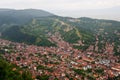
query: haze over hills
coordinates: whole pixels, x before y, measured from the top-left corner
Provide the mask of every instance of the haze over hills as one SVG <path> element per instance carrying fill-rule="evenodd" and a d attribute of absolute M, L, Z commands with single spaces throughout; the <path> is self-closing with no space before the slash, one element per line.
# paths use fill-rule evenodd
<path fill-rule="evenodd" d="M 55 13 L 60 15 L 63 16 L 69 16 L 78 18 L 81 17 L 88 17 L 101 19 L 105 19 L 108 20 L 106 19 L 111 20 L 115 20 L 120 21 L 120 15 L 119 17 L 120 11 L 120 6 L 116 6 L 116 7 L 107 8 L 101 9 L 85 9 L 81 10 L 83 9 L 77 10 L 71 10 L 73 11 L 69 10 L 65 10 L 67 11 L 62 10 L 58 11 L 55 11 Z M 64 13 L 64 14 L 61 13 L 65 12 Z"/>

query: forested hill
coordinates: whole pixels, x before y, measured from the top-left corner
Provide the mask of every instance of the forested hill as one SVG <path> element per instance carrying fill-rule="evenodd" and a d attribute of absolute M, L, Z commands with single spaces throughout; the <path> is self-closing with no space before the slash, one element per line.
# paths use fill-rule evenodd
<path fill-rule="evenodd" d="M 0 24 L 1 38 L 2 38 L 17 42 L 23 42 L 28 44 L 32 44 L 40 46 L 53 46 L 57 47 L 56 43 L 55 42 L 50 40 L 51 36 L 57 33 L 59 33 L 58 36 L 60 36 L 64 41 L 68 42 L 73 45 L 73 47 L 84 51 L 86 50 L 90 50 L 95 51 L 101 53 L 105 52 L 110 45 L 112 50 L 113 48 L 113 52 L 112 51 L 111 52 L 116 54 L 120 54 L 120 22 L 111 20 L 104 20 L 88 18 L 85 17 L 79 18 L 63 17 L 57 16 L 48 12 L 40 10 L 28 9 L 26 10 L 0 10 Z M 91 46 L 93 47 L 91 50 Z"/>
<path fill-rule="evenodd" d="M 10 24 L 8 25 L 13 24 L 24 24 L 28 22 L 32 19 L 38 17 L 46 17 L 55 15 L 46 11 L 34 9 L 29 9 L 21 10 L 7 9 L 0 9 L 0 24 L 1 26 L 6 24 Z"/>

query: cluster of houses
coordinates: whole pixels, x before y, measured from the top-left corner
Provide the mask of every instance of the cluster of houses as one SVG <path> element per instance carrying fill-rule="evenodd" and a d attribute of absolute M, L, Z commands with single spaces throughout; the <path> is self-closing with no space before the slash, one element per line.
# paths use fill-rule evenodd
<path fill-rule="evenodd" d="M 39 74 L 39 76 L 46 75 L 50 76 L 49 79 L 49 80 L 53 80 L 57 78 L 59 80 L 71 80 L 69 79 L 78 80 L 89 80 L 89 77 L 91 77 L 96 80 L 107 80 L 109 76 L 110 77 L 115 77 L 120 75 L 120 58 L 119 56 L 115 56 L 112 54 L 104 54 L 106 53 L 101 54 L 90 51 L 85 51 L 83 52 L 77 49 L 74 49 L 70 43 L 66 42 L 59 37 L 55 35 L 52 35 L 50 39 L 52 41 L 56 43 L 57 45 L 57 47 L 44 47 L 32 45 L 28 45 L 23 43 L 17 43 L 1 39 L 0 40 L 0 53 L 2 53 L 4 51 L 3 57 L 8 61 L 11 63 L 15 64 L 24 70 L 28 70 L 32 73 L 34 80 Z M 77 69 L 77 73 L 76 71 Z M 109 50 L 110 52 L 110 49 Z M 81 72 L 78 72 L 79 71 Z"/>

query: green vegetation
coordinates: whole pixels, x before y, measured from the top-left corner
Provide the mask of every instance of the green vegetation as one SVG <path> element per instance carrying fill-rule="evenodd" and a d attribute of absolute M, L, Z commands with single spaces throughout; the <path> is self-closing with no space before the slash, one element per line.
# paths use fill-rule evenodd
<path fill-rule="evenodd" d="M 89 69 L 85 71 L 86 70 L 77 69 L 73 69 L 75 73 L 76 73 L 83 76 L 83 78 L 86 77 L 90 80 L 95 80 L 94 76 L 92 75 L 90 75 L 88 74 L 92 72 L 91 69 Z"/>
<path fill-rule="evenodd" d="M 104 69 L 100 68 L 95 69 L 95 72 L 101 75 L 105 74 L 104 73 Z"/>
<path fill-rule="evenodd" d="M 9 63 L 2 59 L 0 59 L 0 80 L 33 80 L 32 77 L 32 75 L 27 71 L 23 71 L 19 69 L 19 68 L 14 65 Z M 22 72 L 22 73 L 21 74 L 21 72 Z"/>
<path fill-rule="evenodd" d="M 86 71 L 78 69 L 73 69 L 77 74 L 85 76 L 85 73 L 84 72 Z"/>
<path fill-rule="evenodd" d="M 114 51 L 115 55 L 120 55 L 120 49 L 119 47 L 120 43 L 119 39 L 120 41 L 119 33 L 120 35 L 120 22 L 109 20 L 102 20 L 87 18 L 84 17 L 76 19 L 67 17 L 53 16 L 49 16 L 45 17 L 41 17 L 33 18 L 27 23 L 22 25 L 15 25 L 17 26 L 10 25 L 8 28 L 8 24 L 3 30 L 1 26 L 2 32 L 1 30 L 2 35 L 1 37 L 5 39 L 6 39 L 17 42 L 21 42 L 29 44 L 32 44 L 40 46 L 46 46 L 50 47 L 51 46 L 55 46 L 56 48 L 56 43 L 49 41 L 50 35 L 48 35 L 49 33 L 54 34 L 57 32 L 61 34 L 62 39 L 72 44 L 74 43 L 78 43 L 79 39 L 84 45 L 85 46 L 74 46 L 74 48 L 85 50 L 91 45 L 95 46 L 96 39 L 96 36 L 98 36 L 98 45 L 96 45 L 98 47 L 98 51 L 99 53 L 103 53 L 105 49 L 105 44 L 107 43 L 114 44 Z M 70 20 L 72 19 L 73 21 Z"/>
<path fill-rule="evenodd" d="M 49 76 L 47 75 L 38 76 L 40 75 L 36 76 L 36 79 L 43 80 L 49 80 Z"/>
<path fill-rule="evenodd" d="M 54 69 L 50 68 L 40 65 L 38 65 L 37 68 L 39 70 L 48 70 L 49 72 L 53 72 L 53 70 Z"/>
<path fill-rule="evenodd" d="M 34 44 L 40 46 L 57 46 L 53 43 L 52 43 L 48 40 L 46 39 L 48 38 L 43 37 L 39 38 L 39 39 L 38 41 L 38 37 L 37 37 L 33 35 L 27 34 L 21 31 L 20 27 L 18 26 L 14 26 L 8 29 L 4 32 L 1 34 L 3 35 L 2 38 L 17 42 L 23 42 L 29 44 Z"/>
<path fill-rule="evenodd" d="M 64 40 L 71 43 L 76 43 L 79 39 L 80 41 L 80 37 L 76 34 L 76 32 L 74 28 L 73 30 L 66 32 L 61 31 L 62 36 Z"/>

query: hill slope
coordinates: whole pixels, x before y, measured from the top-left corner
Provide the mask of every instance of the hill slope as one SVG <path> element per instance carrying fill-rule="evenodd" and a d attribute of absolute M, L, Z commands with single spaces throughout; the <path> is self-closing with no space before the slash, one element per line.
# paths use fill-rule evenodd
<path fill-rule="evenodd" d="M 29 9 L 21 10 L 7 9 L 0 9 L 0 31 L 4 30 L 4 28 L 9 27 L 11 25 L 16 25 L 14 24 L 22 25 L 27 23 L 31 21 L 33 18 L 42 17 L 54 16 L 55 15 L 46 11 L 34 9 Z"/>
<path fill-rule="evenodd" d="M 13 17 L 14 16 L 9 16 L 12 17 L 10 21 L 4 21 L 6 22 L 6 25 L 2 26 L 0 26 L 1 30 L 1 36 L 2 38 L 18 42 L 24 42 L 28 44 L 33 44 L 41 46 L 56 46 L 56 44 L 55 42 L 50 40 L 51 36 L 57 33 L 59 34 L 57 36 L 61 37 L 64 41 L 68 42 L 73 45 L 74 48 L 80 49 L 84 51 L 87 50 L 94 51 L 98 52 L 103 53 L 103 52 L 110 53 L 120 54 L 120 22 L 116 21 L 108 20 L 101 20 L 88 18 L 84 17 L 80 18 L 76 18 L 64 17 L 56 16 L 50 13 L 48 13 L 44 11 L 24 10 L 22 10 L 15 13 L 14 17 L 17 17 L 13 19 Z M 14 19 L 17 20 L 17 25 L 7 25 L 7 22 L 8 23 L 12 23 L 11 21 L 14 20 Z M 15 12 L 14 11 L 14 10 L 10 10 L 10 12 Z M 3 16 L 4 18 L 8 18 L 9 17 Z M 21 20 L 24 24 L 21 25 Z M 8 10 L 4 10 L 2 11 L 7 11 L 9 12 Z M 109 52 L 109 47 L 111 47 Z M 23 21 L 27 21 L 27 23 L 25 22 Z M 91 50 L 91 46 L 93 47 Z M 2 22 L 1 22 L 2 24 L 4 23 Z M 45 15 L 44 12 L 46 13 Z M 19 14 L 20 13 L 21 13 L 23 14 Z M 30 18 L 25 18 L 28 17 Z M 3 21 L 5 20 L 0 20 Z M 19 17 L 17 16 L 19 15 Z M 6 14 L 7 16 L 7 13 Z M 14 24 L 14 21 L 13 22 Z"/>

